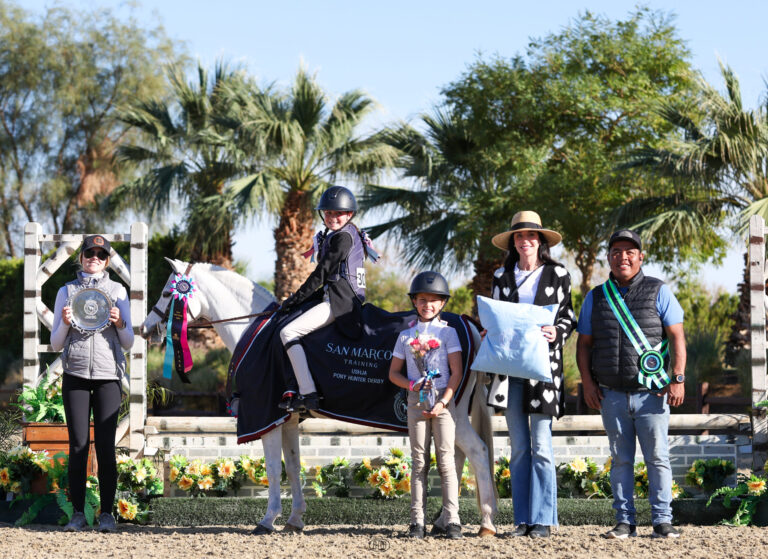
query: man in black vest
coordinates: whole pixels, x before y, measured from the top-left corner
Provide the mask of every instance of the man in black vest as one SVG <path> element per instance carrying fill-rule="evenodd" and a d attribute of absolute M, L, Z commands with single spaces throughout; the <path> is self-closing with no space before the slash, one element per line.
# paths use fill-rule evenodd
<path fill-rule="evenodd" d="M 680 533 L 672 525 L 672 479 L 668 447 L 669 406 L 679 406 L 684 400 L 684 375 L 686 356 L 682 309 L 668 286 L 658 279 L 645 276 L 641 270 L 643 255 L 640 237 L 632 230 L 619 230 L 611 236 L 608 246 L 608 260 L 611 271 L 609 280 L 588 293 L 582 306 L 578 324 L 577 361 L 588 407 L 600 410 L 611 449 L 611 481 L 617 525 L 604 536 L 613 540 L 637 536 L 633 493 L 636 438 L 640 445 L 648 473 L 649 493 L 654 537 L 679 537 Z"/>

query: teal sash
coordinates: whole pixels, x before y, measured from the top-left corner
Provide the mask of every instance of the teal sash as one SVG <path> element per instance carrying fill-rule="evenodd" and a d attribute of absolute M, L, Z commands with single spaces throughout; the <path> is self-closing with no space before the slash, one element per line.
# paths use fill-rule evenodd
<path fill-rule="evenodd" d="M 639 355 L 639 365 L 638 382 L 650 390 L 656 389 L 661 390 L 670 383 L 671 379 L 664 369 L 664 361 L 668 356 L 668 340 L 664 339 L 657 346 L 652 347 L 629 310 L 613 282 L 609 279 L 602 286 L 603 292 L 613 312 L 624 332 L 631 342 Z"/>

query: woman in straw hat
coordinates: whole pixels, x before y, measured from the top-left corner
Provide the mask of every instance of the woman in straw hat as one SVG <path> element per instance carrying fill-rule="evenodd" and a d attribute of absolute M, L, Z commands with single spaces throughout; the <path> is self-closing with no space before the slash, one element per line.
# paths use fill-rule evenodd
<path fill-rule="evenodd" d="M 559 233 L 542 227 L 539 215 L 532 211 L 520 211 L 513 216 L 510 230 L 493 237 L 492 244 L 508 253 L 504 266 L 495 271 L 492 286 L 492 297 L 498 300 L 544 306 L 558 304 L 558 309 L 554 325 L 542 327 L 542 334 L 549 343 L 550 362 L 553 381 L 551 383 L 508 377 L 507 408 L 505 413 L 511 442 L 510 470 L 512 495 L 516 528 L 509 536 L 549 537 L 552 526 L 557 526 L 557 497 L 556 474 L 552 445 L 552 418 L 562 416 L 564 411 L 563 370 L 563 345 L 576 323 L 571 301 L 570 276 L 564 267 L 551 258 L 549 250 L 563 239 Z"/>

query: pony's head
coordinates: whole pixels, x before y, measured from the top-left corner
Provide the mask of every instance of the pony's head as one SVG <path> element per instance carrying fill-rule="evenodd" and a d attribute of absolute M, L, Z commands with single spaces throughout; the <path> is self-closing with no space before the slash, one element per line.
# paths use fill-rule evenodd
<path fill-rule="evenodd" d="M 165 336 L 164 330 L 167 322 L 172 296 L 171 286 L 177 275 L 184 274 L 192 277 L 193 265 L 179 260 L 166 258 L 173 270 L 163 288 L 162 294 L 150 311 L 140 328 L 140 333 L 143 338 L 147 339 L 152 343 L 159 343 Z M 201 315 L 203 305 L 202 301 L 203 295 L 198 292 L 188 299 L 187 312 L 190 319 L 194 319 Z"/>

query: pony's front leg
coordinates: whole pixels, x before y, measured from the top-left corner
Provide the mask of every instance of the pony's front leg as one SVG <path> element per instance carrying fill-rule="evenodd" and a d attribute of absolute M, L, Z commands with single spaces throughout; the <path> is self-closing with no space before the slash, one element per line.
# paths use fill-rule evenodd
<path fill-rule="evenodd" d="M 278 426 L 266 434 L 261 438 L 265 460 L 265 464 L 269 486 L 268 489 L 268 504 L 266 513 L 255 530 L 253 534 L 265 534 L 274 532 L 274 520 L 282 514 L 282 506 L 280 496 L 280 488 L 282 465 L 282 432 L 283 426 Z"/>
<path fill-rule="evenodd" d="M 298 414 L 293 414 L 290 420 L 282 426 L 282 444 L 287 476 L 291 485 L 292 506 L 290 516 L 286 523 L 284 531 L 299 532 L 303 530 L 304 524 L 302 517 L 306 509 L 306 502 L 304 497 L 300 473 L 300 457 L 298 427 Z"/>
<path fill-rule="evenodd" d="M 496 531 L 493 521 L 497 510 L 496 499 L 488 456 L 488 450 L 486 445 L 471 426 L 468 415 L 464 414 L 457 414 L 456 429 L 456 445 L 467 457 L 475 475 L 479 510 L 481 518 L 481 527 L 478 535 L 483 536 L 495 535 Z M 457 468 L 460 473 L 460 466 L 457 462 Z"/>

